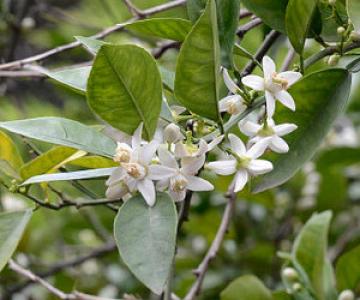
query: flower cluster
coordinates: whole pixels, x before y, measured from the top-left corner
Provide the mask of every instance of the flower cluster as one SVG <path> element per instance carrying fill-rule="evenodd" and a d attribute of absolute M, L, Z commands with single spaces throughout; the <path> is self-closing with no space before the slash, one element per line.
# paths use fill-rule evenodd
<path fill-rule="evenodd" d="M 156 198 L 156 191 L 168 191 L 175 201 L 183 201 L 187 190 L 194 191 L 208 191 L 214 189 L 213 184 L 197 176 L 206 162 L 206 153 L 215 148 L 223 139 L 222 135 L 217 137 L 208 144 L 204 139 L 200 139 L 194 144 L 192 135 L 184 137 L 179 126 L 171 122 L 164 130 L 162 136 L 163 144 L 156 139 L 150 142 L 143 142 L 142 137 L 142 123 L 135 132 L 130 145 L 126 143 L 118 143 L 114 160 L 120 164 L 107 181 L 108 188 L 106 194 L 107 198 L 112 199 L 125 198 L 136 191 L 140 192 L 149 206 L 154 206 Z M 242 78 L 242 83 L 257 91 L 264 91 L 266 99 L 266 119 L 260 124 L 247 120 L 243 120 L 239 122 L 240 131 L 250 138 L 246 146 L 238 136 L 228 133 L 229 147 L 224 147 L 226 159 L 208 163 L 207 167 L 220 175 L 230 175 L 235 174 L 233 184 L 235 192 L 241 191 L 248 181 L 250 177 L 266 173 L 272 170 L 272 163 L 258 158 L 269 148 L 275 152 L 284 153 L 290 149 L 282 137 L 298 128 L 293 124 L 286 124 L 276 125 L 272 119 L 275 109 L 275 101 L 279 100 L 284 105 L 294 110 L 295 106 L 293 98 L 287 91 L 288 87 L 301 77 L 301 73 L 291 72 L 276 73 L 274 62 L 268 57 L 263 58 L 264 78 L 252 75 Z M 231 78 L 228 72 L 224 69 L 224 82 L 232 94 L 220 101 L 219 106 L 220 111 L 229 113 L 233 118 L 246 110 L 247 104 L 241 95 L 241 90 Z"/>
<path fill-rule="evenodd" d="M 289 123 L 276 125 L 272 118 L 275 111 L 275 104 L 277 100 L 290 109 L 295 110 L 295 104 L 294 100 L 287 90 L 293 84 L 301 78 L 301 74 L 297 72 L 287 72 L 277 73 L 275 64 L 270 57 L 265 56 L 263 59 L 263 66 L 264 78 L 256 75 L 249 75 L 242 78 L 242 83 L 246 86 L 256 91 L 262 91 L 265 93 L 266 105 L 266 114 L 264 120 L 261 124 L 256 123 L 249 120 L 243 120 L 239 122 L 239 128 L 242 133 L 250 138 L 246 146 L 240 138 L 233 134 L 229 134 L 230 147 L 227 151 L 227 159 L 208 163 L 208 168 L 220 175 L 230 175 L 235 174 L 233 182 L 234 191 L 238 192 L 242 190 L 248 181 L 250 176 L 260 175 L 271 171 L 273 167 L 271 162 L 264 160 L 258 159 L 268 148 L 273 151 L 279 153 L 286 153 L 290 148 L 282 137 L 283 136 L 295 130 L 297 126 Z M 231 78 L 226 70 L 224 70 L 224 81 L 229 90 L 233 95 L 227 97 L 220 101 L 220 111 L 229 113 L 233 118 L 247 109 L 247 105 L 240 93 L 241 90 Z"/>
<path fill-rule="evenodd" d="M 118 143 L 114 160 L 120 164 L 107 181 L 108 188 L 106 193 L 107 199 L 118 199 L 126 197 L 129 194 L 139 191 L 142 195 L 149 206 L 154 206 L 156 198 L 156 189 L 160 191 L 168 190 L 170 194 L 175 201 L 180 201 L 184 200 L 187 190 L 196 191 L 208 191 L 214 188 L 212 184 L 196 175 L 204 165 L 206 153 L 214 148 L 222 139 L 222 137 L 217 138 L 208 145 L 204 140 L 200 140 L 198 144 L 191 143 L 191 139 L 184 140 L 179 127 L 175 124 L 171 124 L 166 127 L 163 134 L 167 145 L 163 144 L 155 140 L 149 143 L 142 141 L 142 129 L 143 125 L 141 124 L 134 134 L 132 138 L 131 146 L 125 143 Z"/>

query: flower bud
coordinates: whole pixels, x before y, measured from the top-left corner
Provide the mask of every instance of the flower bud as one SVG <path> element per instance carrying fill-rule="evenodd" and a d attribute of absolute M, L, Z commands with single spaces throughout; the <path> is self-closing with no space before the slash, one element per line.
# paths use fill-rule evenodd
<path fill-rule="evenodd" d="M 294 268 L 288 267 L 282 271 L 282 276 L 283 276 L 285 280 L 292 282 L 297 281 L 299 277 L 297 272 Z"/>
<path fill-rule="evenodd" d="M 343 26 L 339 26 L 337 29 L 338 36 L 339 35 L 343 35 L 346 30 Z"/>
<path fill-rule="evenodd" d="M 359 42 L 360 40 L 360 33 L 355 31 L 352 31 L 350 34 L 350 39 L 354 42 Z"/>
<path fill-rule="evenodd" d="M 338 54 L 334 54 L 330 56 L 328 62 L 329 65 L 332 66 L 336 66 L 338 63 L 341 56 Z"/>
<path fill-rule="evenodd" d="M 295 283 L 292 285 L 292 289 L 294 292 L 298 292 L 301 291 L 302 287 L 303 286 L 299 283 Z"/>
<path fill-rule="evenodd" d="M 333 6 L 336 5 L 336 0 L 329 0 L 328 3 Z"/>
<path fill-rule="evenodd" d="M 345 290 L 341 292 L 338 298 L 338 300 L 354 300 L 355 298 L 354 293 L 350 290 Z"/>
<path fill-rule="evenodd" d="M 170 124 L 165 127 L 164 132 L 164 140 L 169 143 L 175 143 L 183 139 L 183 136 L 181 132 L 180 127 L 173 123 Z"/>

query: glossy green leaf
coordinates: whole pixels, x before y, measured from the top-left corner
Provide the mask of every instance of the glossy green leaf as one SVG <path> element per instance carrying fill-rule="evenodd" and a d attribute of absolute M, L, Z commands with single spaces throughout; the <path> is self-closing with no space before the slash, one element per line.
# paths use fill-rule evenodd
<path fill-rule="evenodd" d="M 122 258 L 125 263 L 136 277 L 156 294 L 160 294 L 163 290 L 167 280 L 173 261 L 175 250 L 177 219 L 176 208 L 171 198 L 166 193 L 158 193 L 155 206 L 149 207 L 141 196 L 136 196 L 125 202 L 119 211 L 115 219 L 114 226 L 114 234 L 119 251 Z"/>
<path fill-rule="evenodd" d="M 350 72 L 355 73 L 360 72 L 360 57 L 359 57 L 355 59 L 346 66 L 346 67 L 349 71 Z"/>
<path fill-rule="evenodd" d="M 19 178 L 18 171 L 21 166 L 22 166 L 23 162 L 22 158 L 16 146 L 12 140 L 8 135 L 1 131 L 0 132 L 0 170 L 10 177 Z"/>
<path fill-rule="evenodd" d="M 219 39 L 221 51 L 221 59 L 222 65 L 229 69 L 233 68 L 233 51 L 235 40 L 236 33 L 239 22 L 240 6 L 240 0 L 235 0 L 231 1 L 225 0 L 216 0 L 217 6 L 217 15 L 218 25 Z"/>
<path fill-rule="evenodd" d="M 188 35 L 181 48 L 177 63 L 175 81 L 175 96 L 183 105 L 191 111 L 204 117 L 215 120 L 220 120 L 218 107 L 220 78 L 220 48 L 218 38 L 218 34 L 216 16 L 216 7 L 215 0 L 210 0 L 205 11 Z"/>
<path fill-rule="evenodd" d="M 153 36 L 165 39 L 173 40 L 182 42 L 191 29 L 191 22 L 187 20 L 178 18 L 152 18 L 150 19 L 146 19 L 127 24 L 126 28 L 134 32 L 143 34 L 147 36 Z"/>
<path fill-rule="evenodd" d="M 287 293 L 285 292 L 287 291 L 276 291 L 272 293 L 272 300 L 292 300 L 293 298 Z"/>
<path fill-rule="evenodd" d="M 326 257 L 328 241 L 328 233 L 332 214 L 329 210 L 322 213 L 313 215 L 310 219 L 304 226 L 295 241 L 292 252 L 293 257 L 296 262 L 307 275 L 314 291 L 319 300 L 325 300 L 325 284 Z"/>
<path fill-rule="evenodd" d="M 4 122 L 0 122 L 0 127 L 14 133 L 27 137 L 54 144 L 66 146 L 92 153 L 112 158 L 115 152 L 116 144 L 112 139 L 99 132 L 95 129 L 72 120 L 55 117 L 44 117 L 32 119 L 22 120 Z"/>
<path fill-rule="evenodd" d="M 147 140 L 151 139 L 156 129 L 161 108 L 162 98 L 162 88 L 161 77 L 155 60 L 147 51 L 140 47 L 133 45 L 103 45 L 96 57 L 88 82 L 87 97 L 88 95 L 88 102 L 93 111 L 112 126 L 132 135 L 142 121 L 144 125 L 144 135 Z"/>
<path fill-rule="evenodd" d="M 187 3 L 187 10 L 188 16 L 192 23 L 195 23 L 204 11 L 207 1 L 208 0 L 188 0 Z"/>
<path fill-rule="evenodd" d="M 350 19 L 354 26 L 354 29 L 359 32 L 360 32 L 360 1 L 358 0 L 347 0 L 347 9 L 348 15 L 350 18 Z"/>
<path fill-rule="evenodd" d="M 164 85 L 168 90 L 173 91 L 174 89 L 175 74 L 174 72 L 167 69 L 163 67 L 160 67 L 159 69 L 161 74 L 162 80 L 162 81 Z"/>
<path fill-rule="evenodd" d="M 31 177 L 42 174 L 54 172 L 67 163 L 79 157 L 86 155 L 85 151 L 78 150 L 71 148 L 62 146 L 58 146 L 53 148 L 37 157 L 31 161 L 27 163 L 20 169 L 20 173 L 23 180 L 25 180 Z"/>
<path fill-rule="evenodd" d="M 284 123 L 290 120 L 298 126 L 297 130 L 285 137 L 289 144 L 290 151 L 285 154 L 277 155 L 273 161 L 274 165 L 274 170 L 260 179 L 260 183 L 255 186 L 254 191 L 259 192 L 279 185 L 285 182 L 293 176 L 305 162 L 311 158 L 331 127 L 336 118 L 342 113 L 348 100 L 351 82 L 351 75 L 344 69 L 328 69 L 310 74 L 291 87 L 289 91 L 295 99 L 296 107 L 296 112 L 291 112 L 287 109 L 278 105 L 278 109 L 275 115 L 276 123 Z"/>
<path fill-rule="evenodd" d="M 105 45 L 106 44 L 110 44 L 103 41 L 89 37 L 77 36 L 75 36 L 76 40 L 80 42 L 89 52 L 95 55 L 96 55 L 99 50 L 100 50 L 101 46 Z"/>
<path fill-rule="evenodd" d="M 79 67 L 66 69 L 59 71 L 54 71 L 48 70 L 44 71 L 45 74 L 54 80 L 60 83 L 65 86 L 69 87 L 77 91 L 84 93 L 86 92 L 86 87 L 88 78 L 91 70 L 91 66 L 85 66 L 83 67 Z"/>
<path fill-rule="evenodd" d="M 341 291 L 346 289 L 355 290 L 359 287 L 360 281 L 360 245 L 342 255 L 337 262 L 336 267 L 336 274 L 337 286 L 340 292 Z"/>
<path fill-rule="evenodd" d="M 317 9 L 317 4 L 318 0 L 290 0 L 287 7 L 285 19 L 287 35 L 292 45 L 296 51 L 301 54 L 304 48 L 306 38 L 310 30 L 312 23 L 313 17 Z"/>
<path fill-rule="evenodd" d="M 25 211 L 0 213 L 0 271 L 2 270 L 13 254 L 16 249 L 19 242 L 28 223 L 30 219 L 32 214 L 32 210 L 27 210 Z"/>
<path fill-rule="evenodd" d="M 285 18 L 286 8 L 289 0 L 242 0 L 242 3 L 252 12 L 262 19 L 264 23 L 273 29 L 285 33 Z"/>
<path fill-rule="evenodd" d="M 83 157 L 77 158 L 68 162 L 67 163 L 67 164 L 84 168 L 90 169 L 105 168 L 109 168 L 118 166 L 118 163 L 115 162 L 111 159 L 99 156 L 87 156 Z"/>
<path fill-rule="evenodd" d="M 240 277 L 229 284 L 221 293 L 220 299 L 223 300 L 272 300 L 272 296 L 271 293 L 258 278 L 252 275 L 246 275 Z"/>
<path fill-rule="evenodd" d="M 103 168 L 90 170 L 70 172 L 59 173 L 51 174 L 47 174 L 34 176 L 28 179 L 24 182 L 23 181 L 22 185 L 26 185 L 45 182 L 64 181 L 89 179 L 106 177 L 111 175 L 112 173 L 116 168 L 112 167 L 113 168 Z"/>

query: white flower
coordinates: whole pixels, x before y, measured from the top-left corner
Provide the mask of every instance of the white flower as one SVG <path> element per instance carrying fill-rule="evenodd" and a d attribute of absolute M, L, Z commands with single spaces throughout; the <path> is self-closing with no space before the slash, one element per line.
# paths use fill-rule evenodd
<path fill-rule="evenodd" d="M 245 103 L 243 98 L 238 94 L 239 88 L 233 81 L 230 77 L 227 70 L 223 68 L 223 74 L 224 82 L 227 87 L 229 91 L 233 93 L 233 95 L 228 96 L 219 101 L 219 108 L 220 112 L 226 112 L 233 116 L 241 113 L 245 111 L 247 107 Z"/>
<path fill-rule="evenodd" d="M 142 123 L 137 130 L 136 130 L 132 139 L 132 143 L 130 159 L 127 161 L 121 162 L 120 167 L 115 170 L 106 183 L 109 187 L 106 194 L 109 199 L 118 199 L 123 197 L 129 192 L 139 191 L 142 195 L 149 206 L 154 206 L 156 198 L 155 188 L 153 180 L 158 180 L 171 177 L 175 173 L 173 169 L 163 166 L 151 164 L 153 158 L 159 145 L 158 141 L 153 141 L 147 144 L 141 144 Z"/>
<path fill-rule="evenodd" d="M 258 175 L 267 173 L 273 169 L 272 163 L 268 161 L 256 159 L 264 153 L 268 145 L 268 140 L 264 139 L 255 144 L 249 149 L 247 150 L 240 138 L 232 134 L 229 134 L 230 145 L 233 152 L 229 160 L 216 161 L 208 163 L 208 168 L 220 175 L 230 175 L 236 173 L 233 182 L 235 192 L 238 192 L 242 190 L 248 181 L 250 175 Z"/>
<path fill-rule="evenodd" d="M 205 140 L 201 139 L 200 140 L 198 144 L 188 143 L 187 141 L 183 142 L 180 142 L 176 143 L 174 152 L 176 157 L 181 158 L 191 157 L 196 158 L 204 158 L 205 160 L 205 154 L 210 151 L 214 149 L 222 140 L 224 136 L 218 136 L 220 137 L 216 137 L 213 141 L 208 144 Z"/>
<path fill-rule="evenodd" d="M 168 143 L 176 143 L 184 139 L 184 135 L 181 132 L 180 127 L 173 123 L 170 123 L 170 124 L 166 126 L 163 133 L 164 141 Z"/>
<path fill-rule="evenodd" d="M 183 201 L 186 195 L 186 190 L 197 191 L 209 191 L 214 189 L 213 185 L 207 181 L 194 175 L 198 173 L 201 168 L 203 164 L 199 159 L 190 158 L 189 160 L 182 160 L 182 166 L 183 167 L 179 168 L 178 163 L 173 155 L 167 150 L 161 147 L 158 150 L 158 154 L 161 164 L 175 171 L 171 177 L 162 179 L 158 181 L 157 186 L 159 190 L 163 191 L 167 188 L 169 189 L 169 193 L 175 201 Z"/>
<path fill-rule="evenodd" d="M 262 125 L 249 121 L 239 122 L 239 127 L 241 132 L 250 137 L 249 144 L 253 144 L 258 142 L 264 139 L 267 139 L 269 144 L 269 148 L 275 152 L 280 153 L 285 153 L 289 151 L 289 147 L 285 140 L 281 138 L 283 136 L 292 132 L 298 128 L 295 124 L 287 123 L 276 125 L 272 119 L 267 119 Z"/>
<path fill-rule="evenodd" d="M 284 105 L 292 110 L 295 110 L 295 103 L 293 97 L 286 91 L 289 87 L 301 78 L 301 73 L 297 72 L 288 71 L 279 73 L 276 72 L 276 67 L 274 61 L 270 57 L 266 56 L 263 59 L 263 66 L 264 78 L 256 75 L 249 75 L 242 78 L 242 83 L 247 86 L 257 91 L 265 91 L 266 105 L 268 117 L 271 118 L 275 111 L 275 101 L 278 100 Z"/>

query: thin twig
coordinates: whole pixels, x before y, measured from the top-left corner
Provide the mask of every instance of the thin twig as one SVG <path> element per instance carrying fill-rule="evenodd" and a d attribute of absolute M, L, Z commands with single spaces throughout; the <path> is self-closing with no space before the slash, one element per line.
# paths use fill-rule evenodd
<path fill-rule="evenodd" d="M 223 240 L 227 232 L 229 225 L 231 219 L 234 211 L 235 206 L 236 194 L 231 186 L 227 195 L 228 201 L 225 208 L 222 218 L 222 220 L 215 237 L 206 255 L 200 264 L 194 272 L 197 277 L 195 282 L 183 300 L 191 300 L 195 299 L 200 292 L 206 273 L 209 267 L 210 262 L 215 258 L 221 246 Z"/>
<path fill-rule="evenodd" d="M 264 41 L 258 50 L 255 55 L 255 59 L 258 61 L 261 61 L 271 47 L 280 36 L 281 35 L 278 31 L 272 30 L 266 37 Z M 243 71 L 242 70 L 241 77 L 243 77 L 249 75 L 255 68 L 257 64 L 253 61 L 250 61 L 246 66 Z"/>
<path fill-rule="evenodd" d="M 168 50 L 173 49 L 179 49 L 181 44 L 178 42 L 168 42 L 161 45 L 161 46 L 156 49 L 155 50 L 153 53 L 154 58 L 157 59 L 161 58 L 163 54 L 165 54 Z"/>
<path fill-rule="evenodd" d="M 117 248 L 114 242 L 110 242 L 101 247 L 94 250 L 88 254 L 66 261 L 60 262 L 55 264 L 48 268 L 48 270 L 43 272 L 35 273 L 36 276 L 44 279 L 45 278 L 52 276 L 66 269 L 75 267 L 82 264 L 87 261 L 91 259 L 98 258 L 108 254 L 112 252 Z M 19 292 L 30 285 L 36 283 L 29 278 L 28 280 L 9 287 L 10 288 L 6 289 L 5 288 L 6 294 L 3 299 L 10 299 L 12 295 Z"/>
<path fill-rule="evenodd" d="M 141 10 L 138 9 L 131 1 L 132 0 L 123 0 L 124 3 L 127 7 L 129 11 L 133 16 L 144 17 L 144 16 Z"/>
<path fill-rule="evenodd" d="M 287 55 L 284 60 L 283 64 L 281 68 L 281 72 L 288 71 L 295 57 L 296 53 L 292 46 L 290 46 L 290 48 L 287 54 Z"/>
<path fill-rule="evenodd" d="M 18 69 L 27 64 L 36 62 L 41 61 L 49 57 L 57 54 L 61 52 L 75 48 L 82 44 L 78 41 L 74 41 L 74 42 L 57 47 L 36 55 L 26 58 L 6 63 L 0 65 L 0 70 Z M 142 11 L 143 16 L 148 16 L 164 11 L 171 9 L 184 4 L 187 0 L 175 0 L 177 1 L 168 2 Z M 91 37 L 95 39 L 101 39 L 114 32 L 122 30 L 130 22 L 136 21 L 140 17 L 133 17 L 125 23 L 117 24 L 113 26 L 107 28 L 92 36 Z"/>
<path fill-rule="evenodd" d="M 247 32 L 260 25 L 263 23 L 261 19 L 260 18 L 256 18 L 243 25 L 237 30 L 237 36 L 242 39 L 245 35 Z"/>

